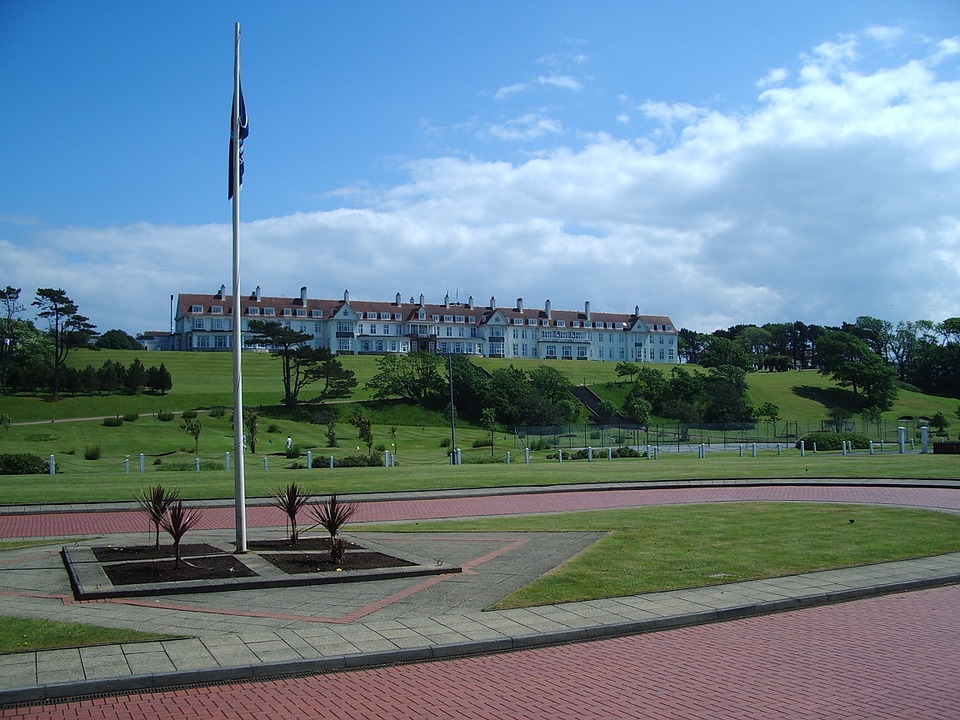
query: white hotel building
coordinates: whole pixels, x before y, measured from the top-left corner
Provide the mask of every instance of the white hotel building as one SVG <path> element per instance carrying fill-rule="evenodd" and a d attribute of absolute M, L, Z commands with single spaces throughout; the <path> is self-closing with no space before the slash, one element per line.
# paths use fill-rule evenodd
<path fill-rule="evenodd" d="M 299 297 L 263 297 L 259 288 L 242 300 L 240 311 L 241 330 L 247 339 L 249 320 L 274 321 L 312 337 L 312 347 L 324 347 L 341 354 L 370 354 L 405 353 L 414 350 L 484 357 L 678 363 L 677 330 L 668 316 L 640 315 L 638 306 L 633 313 L 592 312 L 588 301 L 582 311 L 554 310 L 549 299 L 541 309 L 525 308 L 521 297 L 514 307 L 498 307 L 493 297 L 488 306 L 477 306 L 470 297 L 466 303 L 452 302 L 447 296 L 441 304 L 426 304 L 424 296 L 404 302 L 398 292 L 393 302 L 351 300 L 348 291 L 338 300 L 308 299 L 306 287 L 301 288 Z M 215 295 L 180 294 L 176 303 L 171 349 L 209 351 L 232 349 L 233 298 L 221 288 Z"/>

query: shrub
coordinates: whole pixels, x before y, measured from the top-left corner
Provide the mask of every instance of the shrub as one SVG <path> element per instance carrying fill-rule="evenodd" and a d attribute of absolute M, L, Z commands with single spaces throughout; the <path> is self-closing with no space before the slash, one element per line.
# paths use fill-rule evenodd
<path fill-rule="evenodd" d="M 43 474 L 49 472 L 49 467 L 46 460 L 39 456 L 31 453 L 15 453 L 11 454 L 0 454 L 0 475 L 12 475 Z"/>
<path fill-rule="evenodd" d="M 335 460 L 334 467 L 378 467 L 384 463 L 378 455 L 372 455 L 360 455 L 348 456 L 341 458 Z"/>
<path fill-rule="evenodd" d="M 124 422 L 137 422 L 139 415 L 135 412 L 127 412 L 122 417 Z"/>
<path fill-rule="evenodd" d="M 494 445 L 493 439 L 487 438 L 480 438 L 473 441 L 472 446 L 473 448 L 490 447 Z"/>
<path fill-rule="evenodd" d="M 119 427 L 123 425 L 124 419 L 118 415 L 114 417 L 110 417 L 104 418 L 102 422 L 103 426 L 108 427 Z"/>
<path fill-rule="evenodd" d="M 167 412 L 162 410 L 157 413 L 157 420 L 164 422 L 169 422 L 173 420 L 175 416 L 173 412 Z"/>
<path fill-rule="evenodd" d="M 445 437 L 440 440 L 440 447 L 445 448 L 449 447 L 451 444 L 451 438 L 449 437 Z"/>
<path fill-rule="evenodd" d="M 84 455 L 85 460 L 92 461 L 101 459 L 101 447 L 99 444 L 95 446 L 88 446 L 85 448 Z"/>
<path fill-rule="evenodd" d="M 301 455 L 301 449 L 299 445 L 294 445 L 285 450 L 285 454 L 286 458 L 291 459 L 298 459 Z"/>
<path fill-rule="evenodd" d="M 822 432 L 818 433 L 812 433 L 799 439 L 795 447 L 800 447 L 800 442 L 803 441 L 806 449 L 811 450 L 815 442 L 817 450 L 835 451 L 841 449 L 841 445 L 843 441 L 850 441 L 853 447 L 859 449 L 865 449 L 869 447 L 869 438 L 860 434 L 848 432 L 835 433 L 831 432 Z"/>
<path fill-rule="evenodd" d="M 209 412 L 209 416 L 213 418 L 218 418 L 226 416 L 226 408 L 222 406 L 216 406 L 211 408 Z"/>
<path fill-rule="evenodd" d="M 182 419 L 196 419 L 198 414 L 196 410 L 184 410 L 181 415 Z"/>
<path fill-rule="evenodd" d="M 280 427 L 277 423 L 272 423 L 268 425 L 267 430 L 268 433 L 279 433 L 280 431 Z"/>

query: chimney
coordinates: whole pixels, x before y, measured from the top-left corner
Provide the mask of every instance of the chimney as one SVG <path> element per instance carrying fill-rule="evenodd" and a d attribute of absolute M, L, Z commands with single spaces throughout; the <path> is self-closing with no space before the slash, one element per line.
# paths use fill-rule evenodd
<path fill-rule="evenodd" d="M 306 307 L 307 303 L 307 286 L 302 286 L 300 290 L 300 302 L 301 306 Z"/>
<path fill-rule="evenodd" d="M 467 306 L 469 309 L 473 309 L 474 305 L 474 300 L 472 295 L 468 296 Z"/>
<path fill-rule="evenodd" d="M 399 292 L 397 292 L 395 298 L 395 304 L 399 307 L 402 305 L 401 296 Z"/>
<path fill-rule="evenodd" d="M 253 294 L 253 299 L 254 301 L 259 303 L 261 300 L 261 289 L 259 285 L 255 288 L 255 290 Z"/>
<path fill-rule="evenodd" d="M 449 295 L 447 292 L 444 297 L 444 306 L 445 308 L 449 308 L 449 303 L 450 305 L 449 299 Z"/>
<path fill-rule="evenodd" d="M 518 298 L 517 299 L 517 303 L 516 308 L 518 312 L 522 314 L 523 312 L 523 301 L 522 297 Z"/>
<path fill-rule="evenodd" d="M 639 317 L 639 305 L 636 305 L 635 308 L 635 314 L 634 312 L 635 317 Z"/>
<path fill-rule="evenodd" d="M 343 302 L 345 303 L 349 303 L 349 290 L 345 290 L 344 293 L 343 298 Z"/>
<path fill-rule="evenodd" d="M 585 308 L 584 312 L 586 321 L 591 321 L 591 306 L 590 301 L 585 301 Z"/>
<path fill-rule="evenodd" d="M 419 305 L 422 306 L 424 305 L 424 295 L 422 292 L 420 295 L 419 301 Z"/>
<path fill-rule="evenodd" d="M 491 310 L 496 308 L 496 303 L 495 296 L 491 296 L 490 303 L 490 308 Z"/>
<path fill-rule="evenodd" d="M 226 285 L 222 284 L 216 297 L 221 300 L 223 300 L 225 296 L 225 286 Z"/>
<path fill-rule="evenodd" d="M 552 311 L 551 302 L 548 298 L 545 302 L 545 313 L 548 320 L 552 318 Z"/>

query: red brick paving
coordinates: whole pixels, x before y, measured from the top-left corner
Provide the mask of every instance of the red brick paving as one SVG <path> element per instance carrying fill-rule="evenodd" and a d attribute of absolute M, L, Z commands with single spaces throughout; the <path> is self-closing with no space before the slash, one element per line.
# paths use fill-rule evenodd
<path fill-rule="evenodd" d="M 363 502 L 355 521 L 392 521 L 455 517 L 553 512 L 683 503 L 745 500 L 835 502 L 906 505 L 960 509 L 960 491 L 948 488 L 916 488 L 853 486 L 753 486 L 749 487 L 719 487 L 557 492 L 470 497 L 399 500 Z M 40 514 L 16 514 L 0 516 L 0 538 L 52 537 L 149 531 L 151 526 L 141 511 Z M 247 507 L 247 527 L 275 527 L 284 525 L 285 517 L 280 510 L 271 506 Z M 203 529 L 222 529 L 234 527 L 234 508 L 206 508 L 198 528 Z"/>
<path fill-rule="evenodd" d="M 651 634 L 505 654 L 266 682 L 211 687 L 0 711 L 0 717 L 47 718 L 244 718 L 307 717 L 345 720 L 448 718 L 539 718 L 589 720 L 596 718 L 789 718 L 794 719 L 959 718 L 960 710 L 960 587 L 953 586 L 783 614 Z"/>

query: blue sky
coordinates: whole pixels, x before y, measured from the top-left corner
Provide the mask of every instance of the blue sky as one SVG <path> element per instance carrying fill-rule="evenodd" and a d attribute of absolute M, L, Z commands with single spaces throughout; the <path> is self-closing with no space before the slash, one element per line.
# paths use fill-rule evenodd
<path fill-rule="evenodd" d="M 21 287 L 28 305 L 38 287 L 62 287 L 102 331 L 117 327 L 132 333 L 168 326 L 170 294 L 231 287 L 230 204 L 225 196 L 234 21 L 242 25 L 242 72 L 250 125 L 242 201 L 242 289 L 294 297 L 305 284 L 311 297 L 373 299 L 466 297 L 537 307 L 579 308 L 669 314 L 677 325 L 707 332 L 727 325 L 800 320 L 828 325 L 870 314 L 891 321 L 960 316 L 960 8 L 950 1 L 890 2 L 178 2 L 151 3 L 8 0 L 0 4 L 0 129 L 5 146 L 0 183 L 0 286 Z"/>

